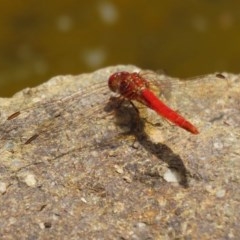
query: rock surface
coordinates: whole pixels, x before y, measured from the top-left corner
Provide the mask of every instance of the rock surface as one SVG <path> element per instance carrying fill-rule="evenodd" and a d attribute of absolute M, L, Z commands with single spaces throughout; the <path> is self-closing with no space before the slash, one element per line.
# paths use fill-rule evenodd
<path fill-rule="evenodd" d="M 167 99 L 169 104 L 197 126 L 200 131 L 200 135 L 192 135 L 182 129 L 165 122 L 152 111 L 136 103 L 139 113 L 126 101 L 120 107 L 107 86 L 107 79 L 111 73 L 124 70 L 132 72 L 140 69 L 134 66 L 118 66 L 102 69 L 93 73 L 76 76 L 58 76 L 35 88 L 23 90 L 10 99 L 1 99 L 0 152 L 0 239 L 240 239 L 240 147 L 240 75 L 224 74 L 226 79 L 218 78 L 214 75 L 196 78 L 190 82 L 175 84 L 180 81 L 163 75 L 158 75 L 157 80 L 167 79 L 171 87 L 171 92 L 167 86 L 162 96 Z M 20 114 L 13 115 L 7 120 L 10 115 L 20 110 Z"/>

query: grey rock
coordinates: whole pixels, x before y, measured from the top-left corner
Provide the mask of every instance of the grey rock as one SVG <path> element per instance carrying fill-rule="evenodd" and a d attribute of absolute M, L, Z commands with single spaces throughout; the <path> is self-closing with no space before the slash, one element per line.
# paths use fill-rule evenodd
<path fill-rule="evenodd" d="M 218 78 L 213 74 L 184 82 L 162 75 L 155 76 L 155 81 L 168 80 L 166 89 L 161 96 L 174 109 L 178 111 L 200 129 L 200 134 L 193 135 L 180 128 L 169 124 L 151 110 L 135 102 L 139 112 L 126 102 L 116 107 L 117 100 L 107 87 L 107 80 L 111 73 L 118 71 L 135 71 L 140 69 L 134 66 L 116 66 L 102 69 L 92 73 L 75 76 L 58 76 L 35 88 L 22 90 L 10 99 L 0 99 L 1 112 L 0 119 L 0 180 L 1 184 L 0 199 L 0 239 L 177 239 L 225 239 L 229 238 L 240 239 L 240 217 L 239 213 L 240 189 L 240 79 L 238 75 L 224 73 L 226 79 Z M 169 169 L 177 173 L 179 181 L 173 183 L 164 181 L 164 175 Z M 146 77 L 152 78 L 151 73 L 146 73 Z M 12 113 L 19 112 L 6 120 Z M 224 194 L 218 191 L 224 188 Z"/>

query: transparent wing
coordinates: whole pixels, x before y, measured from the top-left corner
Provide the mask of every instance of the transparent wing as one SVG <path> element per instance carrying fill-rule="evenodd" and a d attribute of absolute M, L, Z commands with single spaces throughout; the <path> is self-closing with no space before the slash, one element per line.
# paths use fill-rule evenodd
<path fill-rule="evenodd" d="M 171 78 L 163 74 L 159 75 L 152 71 L 142 71 L 139 73 L 151 83 L 151 88 L 154 90 L 159 92 L 159 94 L 166 98 L 167 101 L 169 99 L 177 92 L 183 91 L 187 93 L 191 93 L 195 89 L 195 94 L 197 93 L 196 97 L 200 98 L 205 96 L 207 94 L 215 95 L 220 93 L 215 91 L 216 84 L 220 84 L 222 90 L 227 88 L 229 83 L 227 76 L 224 76 L 224 74 L 218 73 L 214 74 L 197 76 L 185 79 Z"/>
<path fill-rule="evenodd" d="M 223 93 L 225 92 L 231 83 L 228 80 L 227 75 L 226 77 L 222 74 L 217 74 L 198 76 L 193 78 L 185 79 L 176 79 L 168 77 L 164 75 L 158 75 L 153 72 L 147 71 L 139 73 L 142 75 L 150 82 L 151 89 L 164 101 L 171 106 L 172 104 L 176 106 L 178 111 L 187 111 L 186 107 L 193 108 L 197 108 L 200 110 L 206 108 L 213 101 L 223 101 L 226 100 L 222 98 Z M 178 99 L 182 99 L 181 103 Z"/>
<path fill-rule="evenodd" d="M 80 149 L 84 147 L 95 148 L 99 146 L 114 146 L 119 136 L 119 130 L 116 124 L 114 110 L 117 99 L 111 100 L 111 93 L 108 88 L 106 80 L 105 80 L 83 89 L 82 87 L 78 92 L 66 97 L 48 102 L 39 102 L 34 107 L 23 109 L 9 116 L 0 126 L 0 137 L 1 149 L 10 151 L 15 151 L 20 148 L 22 152 L 26 152 L 26 154 L 30 154 L 30 149 L 32 154 L 54 158 L 60 156 L 77 148 Z"/>

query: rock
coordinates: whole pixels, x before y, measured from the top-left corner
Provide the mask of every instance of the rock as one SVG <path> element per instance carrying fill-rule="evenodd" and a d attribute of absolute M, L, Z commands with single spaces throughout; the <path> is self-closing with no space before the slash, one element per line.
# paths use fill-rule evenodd
<path fill-rule="evenodd" d="M 167 80 L 161 96 L 171 107 L 179 112 L 199 128 L 200 134 L 194 135 L 178 127 L 168 124 L 160 117 L 152 111 L 135 102 L 138 111 L 130 104 L 125 102 L 121 105 L 107 87 L 107 80 L 111 73 L 118 71 L 135 71 L 140 69 L 134 66 L 116 66 L 102 69 L 92 73 L 75 76 L 58 76 L 35 88 L 22 90 L 10 99 L 0 99 L 1 112 L 0 119 L 0 178 L 1 188 L 0 209 L 0 235 L 6 238 L 25 239 L 31 238 L 44 239 L 141 239 L 181 238 L 202 239 L 222 239 L 230 235 L 240 239 L 239 215 L 240 199 L 240 149 L 240 79 L 238 75 L 224 73 L 226 78 L 217 78 L 214 74 L 197 78 L 190 82 L 181 82 L 164 75 L 155 76 L 155 81 Z M 165 181 L 166 175 L 170 170 L 176 173 L 178 185 Z M 147 77 L 151 78 L 152 74 L 146 73 Z"/>

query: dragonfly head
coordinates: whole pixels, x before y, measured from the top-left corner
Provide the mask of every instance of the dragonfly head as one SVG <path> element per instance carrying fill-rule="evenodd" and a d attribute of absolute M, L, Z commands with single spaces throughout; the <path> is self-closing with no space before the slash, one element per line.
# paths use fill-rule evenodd
<path fill-rule="evenodd" d="M 115 92 L 119 92 L 121 83 L 123 81 L 127 78 L 128 78 L 130 74 L 129 72 L 121 71 L 122 72 L 117 72 L 113 74 L 109 77 L 108 84 L 109 87 L 111 91 Z"/>

